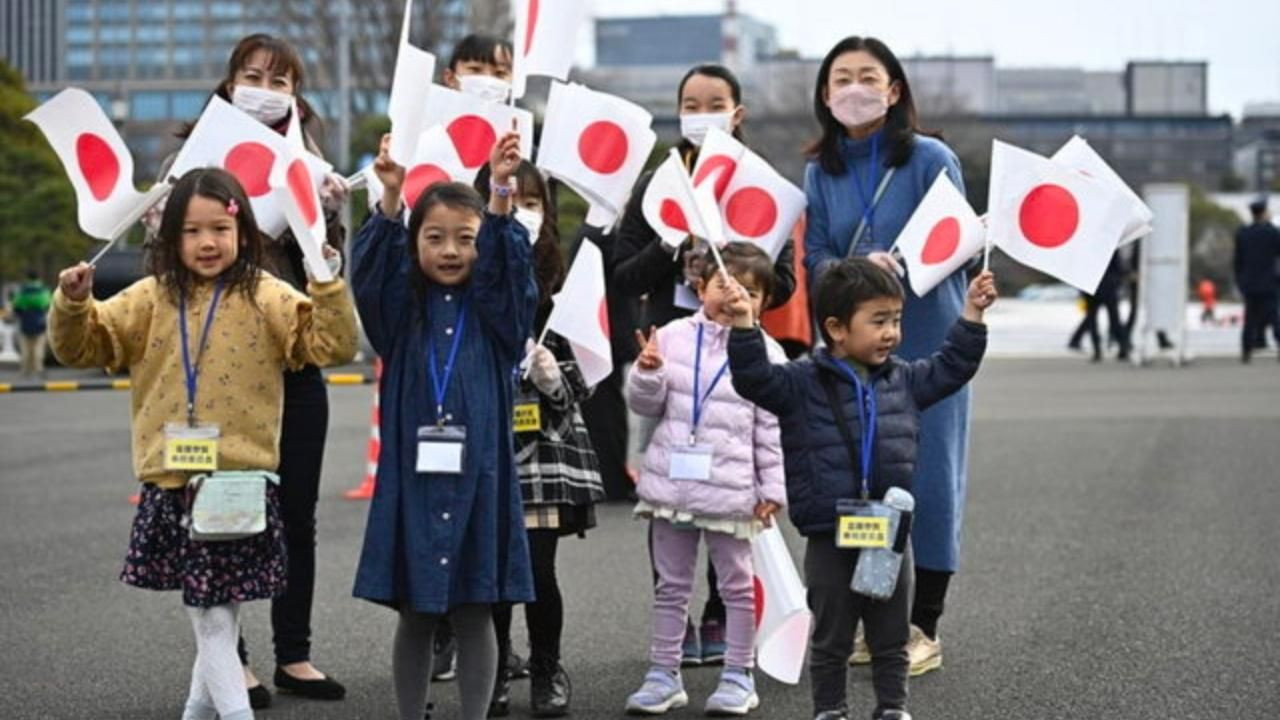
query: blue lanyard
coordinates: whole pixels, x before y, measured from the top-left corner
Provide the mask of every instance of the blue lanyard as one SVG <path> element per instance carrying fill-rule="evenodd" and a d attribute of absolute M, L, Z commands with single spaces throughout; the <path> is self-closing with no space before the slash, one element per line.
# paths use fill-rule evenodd
<path fill-rule="evenodd" d="M 844 361 L 836 359 L 835 364 L 849 377 L 854 384 L 860 422 L 861 440 L 860 456 L 861 466 L 861 495 L 864 500 L 869 497 L 869 487 L 875 443 L 877 420 L 877 401 L 874 387 L 869 384 L 864 384 L 853 370 L 848 367 Z"/>
<path fill-rule="evenodd" d="M 709 386 L 704 394 L 700 392 L 701 359 L 704 330 L 704 325 L 698 324 L 697 341 L 694 365 L 693 392 L 693 407 L 692 424 L 690 430 L 690 445 L 694 444 L 697 427 L 701 419 L 704 408 L 714 389 L 728 369 L 729 363 L 728 358 L 714 376 Z"/>
<path fill-rule="evenodd" d="M 189 345 L 189 336 L 187 324 L 185 292 L 179 295 L 179 326 L 182 345 L 182 356 L 186 386 L 188 423 L 190 427 L 195 427 L 195 402 L 200 360 L 207 342 L 212 323 L 223 288 L 223 282 L 220 278 L 215 285 L 209 311 L 204 324 L 194 364 L 191 359 Z"/>
<path fill-rule="evenodd" d="M 429 331 L 426 338 L 428 371 L 436 407 L 436 419 L 438 425 L 444 426 L 444 415 L 445 399 L 455 367 L 455 363 L 465 328 L 465 322 L 467 310 L 467 302 L 465 296 L 460 303 L 458 315 L 454 328 L 452 344 L 443 371 L 442 378 L 437 368 L 437 362 L 434 342 Z"/>
<path fill-rule="evenodd" d="M 860 224 L 865 224 L 867 228 L 867 234 L 868 238 L 874 238 L 875 203 L 875 196 L 878 186 L 879 174 L 878 149 L 880 142 L 880 136 L 878 131 L 871 139 L 870 166 L 868 170 L 868 187 L 864 187 L 855 167 L 850 166 L 850 174 L 853 179 L 856 192 L 863 207 L 863 212 L 860 219 Z"/>

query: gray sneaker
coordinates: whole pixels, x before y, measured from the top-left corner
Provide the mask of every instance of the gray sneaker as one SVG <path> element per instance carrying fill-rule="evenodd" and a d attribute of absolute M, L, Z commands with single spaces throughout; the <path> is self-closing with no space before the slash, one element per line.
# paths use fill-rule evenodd
<path fill-rule="evenodd" d="M 688 697 L 683 687 L 679 672 L 658 667 L 654 667 L 649 670 L 641 687 L 627 699 L 625 710 L 628 715 L 661 715 L 672 709 L 684 707 L 688 704 Z"/>
<path fill-rule="evenodd" d="M 746 668 L 728 667 L 721 674 L 718 686 L 714 693 L 708 697 L 704 707 L 705 714 L 712 716 L 744 716 L 759 706 L 759 698 L 755 690 L 753 678 Z"/>

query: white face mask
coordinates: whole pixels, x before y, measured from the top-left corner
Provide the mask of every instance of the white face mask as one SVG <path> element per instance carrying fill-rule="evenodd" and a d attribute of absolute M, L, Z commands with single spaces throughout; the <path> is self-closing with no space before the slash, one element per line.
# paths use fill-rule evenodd
<path fill-rule="evenodd" d="M 721 113 L 696 113 L 680 115 L 681 133 L 684 138 L 697 147 L 701 146 L 710 129 L 715 128 L 730 134 L 732 124 L 733 112 L 725 112 Z"/>
<path fill-rule="evenodd" d="M 889 106 L 888 95 L 875 88 L 855 82 L 840 89 L 830 96 L 829 107 L 836 120 L 846 127 L 860 127 L 880 119 L 887 114 Z"/>
<path fill-rule="evenodd" d="M 285 117 L 292 106 L 293 96 L 288 94 L 257 87 L 241 85 L 235 85 L 232 94 L 232 104 L 247 114 L 266 125 L 273 125 Z"/>
<path fill-rule="evenodd" d="M 528 230 L 530 244 L 535 244 L 539 236 L 540 229 L 543 223 L 543 213 L 522 207 L 517 207 L 514 213 L 514 219 L 522 225 Z"/>
<path fill-rule="evenodd" d="M 492 102 L 505 103 L 511 91 L 511 84 L 499 78 L 487 75 L 471 74 L 458 76 L 461 91 Z"/>

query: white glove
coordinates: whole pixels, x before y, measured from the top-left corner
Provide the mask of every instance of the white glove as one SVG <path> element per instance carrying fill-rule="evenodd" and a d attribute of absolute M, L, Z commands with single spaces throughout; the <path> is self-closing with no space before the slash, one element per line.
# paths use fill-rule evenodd
<path fill-rule="evenodd" d="M 319 191 L 322 206 L 327 210 L 334 211 L 340 209 L 347 200 L 351 189 L 343 177 L 335 173 L 328 173 L 324 178 Z"/>
<path fill-rule="evenodd" d="M 552 352 L 542 345 L 535 345 L 528 353 L 530 378 L 536 388 L 543 394 L 550 397 L 556 397 L 563 387 L 563 379 L 558 362 Z"/>
<path fill-rule="evenodd" d="M 343 255 L 337 249 L 326 243 L 322 248 L 325 261 L 333 277 L 338 278 L 343 264 Z M 314 281 L 314 276 L 310 266 L 306 261 L 303 264 L 308 281 Z"/>

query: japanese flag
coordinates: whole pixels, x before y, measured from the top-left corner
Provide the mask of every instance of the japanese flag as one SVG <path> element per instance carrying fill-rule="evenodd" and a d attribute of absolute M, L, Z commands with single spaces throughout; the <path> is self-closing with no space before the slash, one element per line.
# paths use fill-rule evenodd
<path fill-rule="evenodd" d="M 689 235 L 709 240 L 718 245 L 723 245 L 725 241 L 718 208 L 709 189 L 699 192 L 695 192 L 677 149 L 672 148 L 667 159 L 654 172 L 642 201 L 642 211 L 651 228 L 660 235 L 664 243 L 673 246 L 679 245 Z"/>
<path fill-rule="evenodd" d="M 1123 194 L 1127 199 L 1129 210 L 1129 218 L 1119 244 L 1126 244 L 1150 233 L 1152 229 L 1153 213 L 1145 203 L 1083 138 L 1077 135 L 1073 137 L 1050 158 L 1062 165 L 1076 170 Z"/>
<path fill-rule="evenodd" d="M 158 183 L 147 193 L 138 192 L 133 185 L 133 160 L 130 152 L 97 101 L 87 92 L 78 88 L 66 88 L 24 117 L 36 124 L 44 134 L 63 165 L 76 192 L 78 223 L 86 234 L 102 240 L 111 240 L 120 236 L 150 208 L 168 189 L 167 183 Z"/>
<path fill-rule="evenodd" d="M 641 107 L 619 97 L 591 90 L 581 85 L 553 82 L 548 99 L 537 163 L 544 171 L 569 185 L 592 205 L 586 222 L 598 226 L 610 225 L 623 208 L 656 140 L 656 136 L 651 127 L 652 115 Z"/>
<path fill-rule="evenodd" d="M 753 243 L 766 251 L 772 258 L 776 258 L 807 203 L 804 193 L 784 178 L 762 158 L 727 133 L 713 127 L 704 141 L 693 175 L 695 186 L 701 188 L 704 183 L 713 183 L 714 193 L 721 212 L 727 240 Z"/>
<path fill-rule="evenodd" d="M 761 670 L 783 683 L 797 684 L 802 671 L 813 618 L 806 601 L 806 592 L 781 533 L 776 523 L 762 531 L 752 540 L 752 556 L 755 572 L 755 606 L 757 662 Z"/>
<path fill-rule="evenodd" d="M 443 126 L 453 143 L 466 175 L 455 179 L 469 184 L 487 160 L 498 138 L 512 129 L 513 119 L 521 136 L 520 149 L 522 157 L 529 158 L 532 154 L 533 132 L 533 116 L 529 111 L 504 104 L 489 101 L 439 85 L 432 85 L 423 127 Z"/>
<path fill-rule="evenodd" d="M 1094 292 L 1128 222 L 1129 206 L 1123 194 L 1072 169 L 1030 152 L 996 140 L 992 148 L 988 240 L 1019 262 L 1053 276 L 1087 293 Z"/>
<path fill-rule="evenodd" d="M 402 192 L 402 199 L 407 208 L 412 209 L 423 192 L 430 186 L 440 182 L 472 182 L 476 171 L 464 168 L 449 135 L 442 126 L 436 125 L 422 132 L 417 141 L 413 162 L 407 167 Z M 362 172 L 368 192 L 369 206 L 371 210 L 381 199 L 384 187 L 373 170 L 373 165 L 369 165 Z"/>
<path fill-rule="evenodd" d="M 908 281 L 917 296 L 922 297 L 985 248 L 986 229 L 964 197 L 948 177 L 944 168 L 927 192 L 897 238 L 896 245 L 907 267 Z"/>
<path fill-rule="evenodd" d="M 304 153 L 290 144 L 286 152 L 281 154 L 271 170 L 269 182 L 276 204 L 283 212 L 298 244 L 303 253 L 307 268 L 316 282 L 327 282 L 333 279 L 333 274 L 324 258 L 323 247 L 326 241 L 326 225 L 318 192 L 318 185 L 314 182 Z"/>
<path fill-rule="evenodd" d="M 328 163 L 308 152 L 301 152 L 287 139 L 219 97 L 213 96 L 174 161 L 169 173 L 178 177 L 195 168 L 212 166 L 224 168 L 238 179 L 250 199 L 255 217 L 261 231 L 272 237 L 277 237 L 290 225 L 271 185 L 271 174 L 278 162 L 289 163 L 299 151 L 314 186 L 318 188 L 332 168 Z"/>
<path fill-rule="evenodd" d="M 603 259 L 600 249 L 592 242 L 584 239 L 563 284 L 561 291 L 553 297 L 554 306 L 547 321 L 546 328 L 564 337 L 570 344 L 587 384 L 593 387 L 611 374 L 613 369 L 608 310 L 605 295 Z"/>
<path fill-rule="evenodd" d="M 399 164 L 407 166 L 414 160 L 415 144 L 420 134 L 425 128 L 424 122 L 435 64 L 434 55 L 410 44 L 409 34 L 413 0 L 406 0 L 397 57 L 387 111 L 392 124 L 389 154 Z"/>
<path fill-rule="evenodd" d="M 524 96 L 528 75 L 543 75 L 566 81 L 576 48 L 576 36 L 586 17 L 586 0 L 514 0 L 515 22 L 513 73 L 513 97 L 518 99 Z"/>

